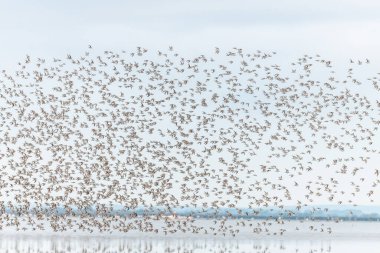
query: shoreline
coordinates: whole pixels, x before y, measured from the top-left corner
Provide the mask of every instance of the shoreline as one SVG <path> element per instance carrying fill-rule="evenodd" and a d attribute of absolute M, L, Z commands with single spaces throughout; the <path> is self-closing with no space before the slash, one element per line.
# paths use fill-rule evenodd
<path fill-rule="evenodd" d="M 226 226 L 233 229 L 239 229 L 235 236 L 228 232 L 217 232 L 217 235 L 210 234 L 186 232 L 164 233 L 164 227 L 160 227 L 161 223 L 153 224 L 159 228 L 158 233 L 150 232 L 144 232 L 133 230 L 127 232 L 113 231 L 112 233 L 95 231 L 91 233 L 86 231 L 79 231 L 75 232 L 72 230 L 54 232 L 50 229 L 30 231 L 32 230 L 18 231 L 11 227 L 3 228 L 0 232 L 0 238 L 8 237 L 55 238 L 86 238 L 119 239 L 169 240 L 205 239 L 212 240 L 226 239 L 239 240 L 315 240 L 345 239 L 366 240 L 380 239 L 380 227 L 377 222 L 359 221 L 352 222 L 348 221 L 338 222 L 327 222 L 311 221 L 305 222 L 291 221 L 284 224 L 279 224 L 275 223 L 262 228 L 267 229 L 267 232 L 254 233 L 252 227 L 246 227 L 237 226 L 231 221 L 226 221 Z M 211 221 L 200 220 L 196 220 L 195 226 L 202 226 L 203 229 L 208 229 L 215 224 Z M 331 233 L 328 232 L 327 228 L 331 228 Z M 282 236 L 279 231 L 283 231 Z M 313 226 L 313 230 L 309 229 Z"/>

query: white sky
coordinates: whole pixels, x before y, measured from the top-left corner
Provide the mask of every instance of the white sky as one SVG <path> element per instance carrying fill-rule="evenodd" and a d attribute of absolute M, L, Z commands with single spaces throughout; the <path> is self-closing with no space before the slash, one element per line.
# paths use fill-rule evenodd
<path fill-rule="evenodd" d="M 20 0 L 0 1 L 0 29 L 1 33 L 0 48 L 1 69 L 14 65 L 16 59 L 22 59 L 26 53 L 41 56 L 56 56 L 83 51 L 90 42 L 98 49 L 123 49 L 134 48 L 138 45 L 150 48 L 165 48 L 169 45 L 173 45 L 183 53 L 209 50 L 216 45 L 229 48 L 234 46 L 243 47 L 248 50 L 275 50 L 285 57 L 289 55 L 296 57 L 305 53 L 318 53 L 335 58 L 361 57 L 380 58 L 380 17 L 378 13 L 380 2 L 367 0 L 363 1 L 338 0 L 304 1 L 287 0 L 283 1 L 252 1 L 236 0 L 232 1 L 216 0 L 207 1 L 203 0 L 183 1 L 179 0 L 155 1 L 87 0 L 83 1 L 73 0 L 60 1 L 54 0 L 33 1 Z"/>

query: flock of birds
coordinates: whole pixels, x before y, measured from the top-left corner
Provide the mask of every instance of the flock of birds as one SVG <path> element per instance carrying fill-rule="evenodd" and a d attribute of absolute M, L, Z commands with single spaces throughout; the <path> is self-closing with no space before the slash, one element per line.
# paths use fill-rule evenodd
<path fill-rule="evenodd" d="M 376 203 L 380 169 L 379 127 L 380 123 L 380 102 L 376 99 L 380 93 L 378 73 L 372 77 L 360 75 L 366 71 L 359 69 L 371 64 L 368 59 L 347 62 L 347 69 L 337 69 L 331 60 L 324 59 L 319 55 L 305 55 L 288 64 L 275 64 L 275 52 L 246 52 L 238 47 L 225 51 L 218 48 L 208 55 L 183 57 L 171 47 L 164 51 L 153 52 L 141 47 L 129 52 L 104 51 L 98 54 L 90 45 L 88 50 L 79 56 L 69 55 L 62 58 L 45 59 L 28 56 L 18 64 L 15 71 L 1 71 L 0 83 L 0 229 L 10 228 L 32 231 L 50 229 L 54 231 L 119 232 L 137 231 L 169 234 L 181 232 L 215 235 L 237 235 L 242 227 L 253 233 L 270 233 L 269 227 L 274 223 L 284 224 L 285 219 L 254 219 L 258 208 L 279 208 L 290 217 L 295 214 L 287 206 L 295 206 L 299 209 L 319 203 L 339 204 Z M 185 208 L 210 211 L 228 208 L 253 219 L 233 219 L 232 215 L 209 217 L 209 226 L 192 215 L 180 218 L 172 208 Z M 323 225 L 310 226 L 309 230 L 331 232 L 331 228 Z M 141 216 L 134 211 L 144 207 L 157 211 Z M 115 206 L 121 207 L 128 215 L 114 214 Z M 286 228 L 273 233 L 284 234 Z"/>

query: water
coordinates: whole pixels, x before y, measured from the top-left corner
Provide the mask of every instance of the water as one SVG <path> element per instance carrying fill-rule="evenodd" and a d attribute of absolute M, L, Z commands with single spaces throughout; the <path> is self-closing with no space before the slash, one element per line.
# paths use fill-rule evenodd
<path fill-rule="evenodd" d="M 137 252 L 152 253 L 160 252 L 175 253 L 199 253 L 203 252 L 214 253 L 222 253 L 226 252 L 237 253 L 275 253 L 304 252 L 309 253 L 324 252 L 339 253 L 362 252 L 379 252 L 380 246 L 380 223 L 374 222 L 359 222 L 325 223 L 322 227 L 321 222 L 307 222 L 301 223 L 294 221 L 281 226 L 273 225 L 273 231 L 281 227 L 288 231 L 282 236 L 264 235 L 265 234 L 256 235 L 243 230 L 236 237 L 228 236 L 216 236 L 197 234 L 172 234 L 167 236 L 138 233 L 134 233 L 109 235 L 96 233 L 92 235 L 81 233 L 71 233 L 35 232 L 25 232 L 19 233 L 2 231 L 0 237 L 0 252 L 18 252 L 39 253 L 46 252 L 63 253 L 67 252 L 84 253 L 104 253 L 127 252 L 133 253 Z M 331 226 L 333 230 L 331 234 L 317 230 L 326 226 Z M 317 229 L 305 231 L 304 228 L 309 228 L 311 225 Z M 295 225 L 301 230 L 294 231 Z M 209 221 L 202 221 L 206 226 Z"/>

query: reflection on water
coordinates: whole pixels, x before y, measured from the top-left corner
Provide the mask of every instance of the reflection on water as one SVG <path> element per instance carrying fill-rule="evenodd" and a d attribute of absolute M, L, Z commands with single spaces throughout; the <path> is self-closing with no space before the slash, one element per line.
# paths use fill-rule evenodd
<path fill-rule="evenodd" d="M 0 241 L 0 252 L 19 252 L 38 253 L 46 252 L 62 253 L 67 252 L 104 253 L 127 252 L 133 253 L 142 252 L 149 253 L 158 252 L 177 253 L 206 252 L 211 253 L 215 252 L 222 253 L 227 252 L 236 253 L 251 252 L 249 253 L 292 252 L 333 252 L 329 241 L 320 241 L 304 240 L 300 241 L 275 239 L 271 240 L 250 240 L 246 239 L 242 240 L 236 239 L 197 239 L 191 238 L 187 239 L 183 238 L 169 239 L 146 239 L 138 238 L 138 239 L 86 237 L 59 237 L 11 236 L 1 236 Z"/>
<path fill-rule="evenodd" d="M 337 223 L 333 222 L 321 224 L 317 222 L 306 222 L 300 223 L 295 221 L 281 227 L 287 231 L 283 236 L 271 236 L 252 234 L 247 227 L 235 237 L 227 237 L 198 234 L 184 234 L 178 233 L 167 236 L 160 234 L 134 233 L 109 235 L 97 233 L 91 234 L 81 234 L 68 231 L 56 233 L 50 231 L 39 232 L 35 231 L 22 233 L 3 230 L 0 231 L 0 252 L 17 253 L 17 252 L 38 253 L 112 253 L 120 252 L 138 253 L 202 253 L 286 253 L 322 253 L 326 252 L 335 253 L 376 253 L 380 252 L 380 223 L 374 222 L 345 222 Z M 319 228 L 332 227 L 333 233 L 321 233 Z M 210 221 L 202 220 L 203 227 L 207 227 Z M 275 231 L 280 228 L 275 224 L 270 227 Z M 319 229 L 314 230 L 307 229 L 312 226 Z M 296 225 L 300 230 L 295 230 Z"/>
<path fill-rule="evenodd" d="M 286 229 L 286 234 L 279 236 L 253 235 L 247 228 L 239 233 L 236 237 L 208 236 L 201 234 L 184 234 L 178 233 L 167 236 L 160 234 L 135 233 L 109 235 L 96 233 L 90 235 L 86 233 L 82 234 L 68 231 L 56 233 L 49 231 L 39 232 L 35 231 L 22 233 L 13 231 L 0 230 L 0 253 L 4 252 L 13 253 L 21 252 L 30 253 L 111 253 L 122 252 L 135 253 L 139 252 L 148 253 L 198 253 L 202 252 L 213 253 L 295 253 L 353 253 L 361 252 L 369 253 L 374 252 L 378 253 L 380 248 L 380 223 L 374 222 L 346 222 L 336 223 L 332 222 L 323 224 L 316 222 L 298 222 L 294 221 L 281 227 L 271 226 L 272 232 L 280 228 Z M 321 227 L 332 227 L 334 233 L 319 232 Z M 208 226 L 211 221 L 205 220 L 200 220 L 204 227 Z M 319 229 L 310 231 L 311 226 Z M 295 230 L 296 225 L 300 230 Z"/>
<path fill-rule="evenodd" d="M 375 239 L 365 240 L 361 239 L 357 240 L 332 237 L 330 240 L 320 240 L 316 238 L 304 239 L 284 239 L 279 238 L 251 240 L 247 239 L 214 239 L 208 238 L 204 239 L 192 238 L 164 238 L 160 239 L 148 238 L 114 238 L 92 237 L 71 237 L 45 236 L 41 237 L 33 236 L 0 236 L 0 252 L 18 253 L 16 252 L 39 253 L 111 253 L 122 252 L 135 253 L 139 252 L 146 253 L 198 253 L 202 252 L 213 253 L 274 253 L 278 252 L 283 253 L 321 253 L 325 252 L 336 253 L 365 252 L 378 252 L 380 241 Z"/>
<path fill-rule="evenodd" d="M 136 239 L 85 237 L 39 237 L 31 236 L 27 237 L 23 236 L 0 236 L 0 252 L 7 252 L 11 253 L 15 252 L 42 253 L 80 253 L 111 253 L 122 252 L 135 253 L 139 252 L 150 253 L 158 252 L 173 253 L 195 253 L 199 252 L 216 253 L 269 253 L 274 252 L 286 253 L 290 252 L 299 253 L 318 253 L 329 252 L 333 253 L 366 252 L 377 252 L 376 249 L 379 249 L 379 240 L 349 240 L 341 239 L 321 240 L 313 239 L 309 240 L 269 239 L 250 240 L 230 239 L 196 239 L 192 238 L 186 239 L 148 239 Z"/>

